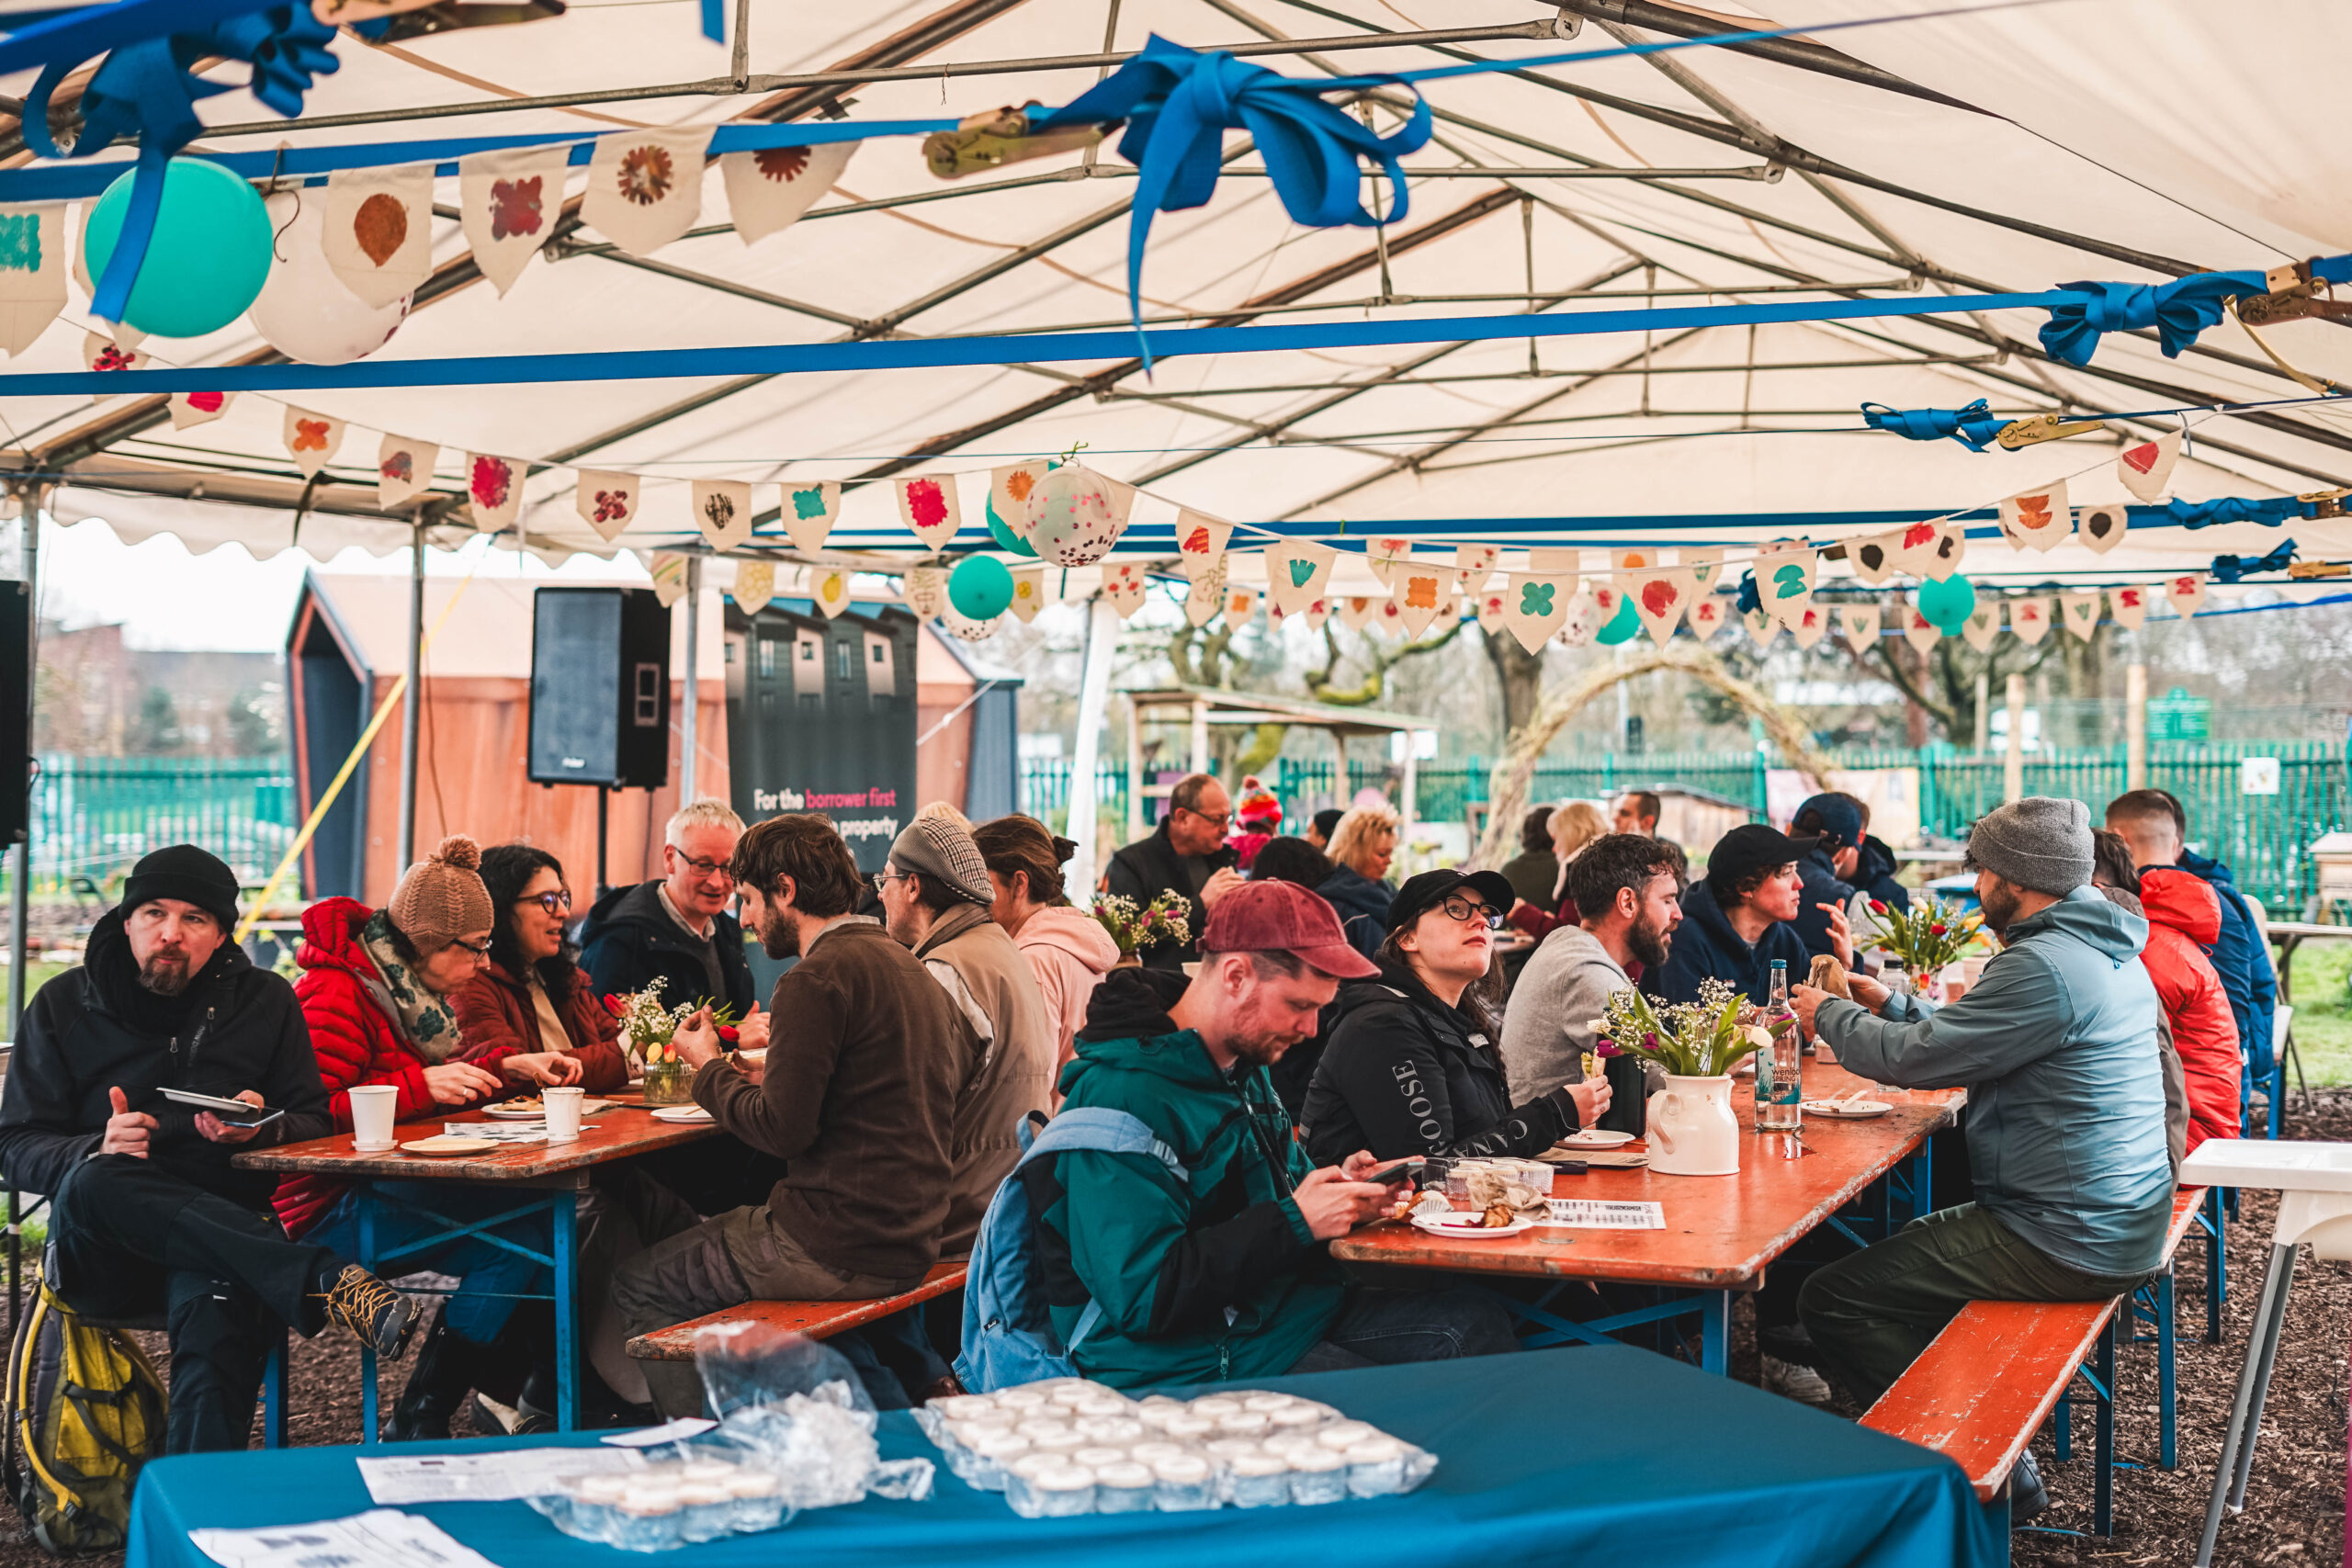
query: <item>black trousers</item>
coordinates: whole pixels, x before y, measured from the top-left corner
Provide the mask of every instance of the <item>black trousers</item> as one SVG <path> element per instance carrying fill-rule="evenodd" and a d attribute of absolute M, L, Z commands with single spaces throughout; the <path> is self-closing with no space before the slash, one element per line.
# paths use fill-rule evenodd
<path fill-rule="evenodd" d="M 76 1313 L 112 1322 L 164 1314 L 172 1354 L 165 1449 L 173 1454 L 245 1448 L 271 1340 L 285 1325 L 313 1334 L 322 1323 L 320 1278 L 341 1268 L 334 1253 L 288 1240 L 274 1217 L 208 1191 L 141 1157 L 101 1154 L 78 1166 L 52 1199 L 50 1249 L 51 1287 Z"/>

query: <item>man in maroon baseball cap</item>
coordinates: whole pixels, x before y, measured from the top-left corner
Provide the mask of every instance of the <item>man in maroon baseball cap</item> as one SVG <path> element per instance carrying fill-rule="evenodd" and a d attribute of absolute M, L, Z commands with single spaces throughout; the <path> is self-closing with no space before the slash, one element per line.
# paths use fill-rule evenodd
<path fill-rule="evenodd" d="M 1062 1079 L 1063 1113 L 1120 1111 L 1150 1129 L 1152 1146 L 1040 1153 L 1017 1170 L 1035 1221 L 1057 1237 L 1035 1250 L 1057 1331 L 1083 1374 L 1120 1388 L 1234 1379 L 1515 1349 L 1509 1316 L 1487 1297 L 1464 1291 L 1402 1292 L 1353 1287 L 1330 1260 L 1324 1244 L 1378 1215 L 1402 1194 L 1402 1181 L 1365 1180 L 1381 1168 L 1365 1151 L 1317 1169 L 1305 1153 L 1264 1068 L 1314 1032 L 1340 980 L 1378 973 L 1346 940 L 1333 908 L 1298 885 L 1269 880 L 1230 889 L 1211 910 L 1201 935 L 1202 959 L 1193 976 L 1147 968 L 1113 969 L 1096 990 Z"/>

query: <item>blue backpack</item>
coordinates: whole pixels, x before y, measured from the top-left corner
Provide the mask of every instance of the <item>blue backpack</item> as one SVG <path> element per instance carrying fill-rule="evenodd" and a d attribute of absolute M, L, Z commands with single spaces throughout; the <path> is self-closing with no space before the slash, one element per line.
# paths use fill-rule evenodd
<path fill-rule="evenodd" d="M 978 1235 L 967 1274 L 961 1353 L 955 1365 L 957 1377 L 969 1391 L 984 1393 L 1048 1378 L 1078 1375 L 1069 1358 L 1101 1320 L 1101 1304 L 1089 1301 L 1066 1347 L 1058 1340 L 1042 1288 L 1035 1224 L 1018 1171 L 1035 1157 L 1073 1150 L 1149 1155 L 1160 1160 L 1179 1181 L 1189 1183 L 1190 1174 L 1175 1154 L 1148 1125 L 1128 1112 L 1099 1108 L 1066 1110 L 1039 1131 L 1027 1120 L 1021 1124 L 1022 1157 L 993 1196 Z"/>

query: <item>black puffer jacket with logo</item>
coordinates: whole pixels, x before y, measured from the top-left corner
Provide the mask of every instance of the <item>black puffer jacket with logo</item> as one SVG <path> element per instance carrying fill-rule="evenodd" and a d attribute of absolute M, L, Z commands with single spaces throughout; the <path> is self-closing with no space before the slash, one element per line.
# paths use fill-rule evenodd
<path fill-rule="evenodd" d="M 1385 963 L 1380 978 L 1343 985 L 1326 1020 L 1325 1046 L 1305 1101 L 1301 1121 L 1306 1146 L 1317 1166 L 1333 1165 L 1363 1148 L 1385 1160 L 1417 1156 L 1536 1156 L 1580 1126 L 1575 1102 L 1564 1087 L 1512 1107 L 1498 1048 L 1465 1008 L 1447 1008 L 1408 969 Z"/>

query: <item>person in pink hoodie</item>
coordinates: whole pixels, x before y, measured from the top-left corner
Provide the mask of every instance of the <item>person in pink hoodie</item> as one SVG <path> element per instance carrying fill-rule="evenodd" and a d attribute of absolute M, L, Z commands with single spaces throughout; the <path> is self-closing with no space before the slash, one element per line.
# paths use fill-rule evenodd
<path fill-rule="evenodd" d="M 1060 867 L 1076 847 L 1069 840 L 1055 837 L 1036 819 L 1014 814 L 976 826 L 971 833 L 982 854 L 996 895 L 989 911 L 1027 959 L 1045 999 L 1058 1042 L 1057 1073 L 1072 1059 L 1074 1035 L 1083 1022 L 1091 992 L 1120 956 L 1116 943 L 1091 914 L 1069 906 Z"/>

